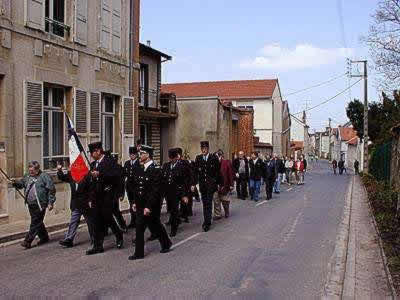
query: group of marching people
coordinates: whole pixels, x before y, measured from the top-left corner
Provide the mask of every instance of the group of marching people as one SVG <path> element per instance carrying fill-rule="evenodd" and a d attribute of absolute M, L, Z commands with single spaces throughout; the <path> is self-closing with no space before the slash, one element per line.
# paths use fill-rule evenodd
<path fill-rule="evenodd" d="M 160 167 L 153 160 L 154 149 L 150 146 L 141 144 L 140 140 L 129 149 L 130 158 L 122 167 L 109 151 L 104 151 L 100 141 L 88 145 L 91 158 L 90 171 L 78 182 L 74 181 L 70 168 L 66 173 L 61 165 L 57 165 L 59 180 L 69 183 L 71 191 L 71 218 L 68 230 L 63 240 L 58 243 L 64 247 L 72 247 L 82 215 L 87 224 L 92 246 L 86 251 L 87 256 L 104 252 L 103 242 L 110 228 L 116 239 L 116 248 L 121 249 L 124 245 L 123 235 L 130 228 L 135 228 L 136 235 L 133 241 L 135 250 L 128 260 L 144 259 L 144 234 L 147 227 L 151 234 L 149 240 L 159 239 L 162 254 L 171 251 L 172 242 L 170 237 L 175 237 L 182 222 L 189 223 L 189 219 L 193 214 L 193 201 L 199 201 L 199 186 L 203 208 L 203 219 L 202 229 L 206 232 L 211 229 L 214 205 L 214 220 L 222 217 L 222 206 L 225 213 L 225 218 L 229 217 L 229 194 L 234 188 L 234 174 L 230 160 L 225 160 L 223 151 L 219 150 L 215 153 L 209 153 L 209 141 L 200 142 L 201 154 L 193 161 L 188 157 L 183 157 L 182 148 L 173 148 L 168 151 L 169 161 Z M 50 176 L 40 170 L 39 162 L 30 162 L 29 173 L 20 181 L 13 180 L 14 187 L 25 190 L 25 200 L 31 216 L 31 223 L 29 231 L 21 245 L 28 250 L 37 235 L 40 239 L 38 246 L 49 242 L 49 237 L 43 222 L 47 208 L 52 211 L 55 201 L 55 186 Z M 119 204 L 124 198 L 126 192 L 129 201 L 131 220 L 128 226 L 120 211 Z M 164 198 L 166 202 L 169 218 L 170 234 L 160 219 Z"/>

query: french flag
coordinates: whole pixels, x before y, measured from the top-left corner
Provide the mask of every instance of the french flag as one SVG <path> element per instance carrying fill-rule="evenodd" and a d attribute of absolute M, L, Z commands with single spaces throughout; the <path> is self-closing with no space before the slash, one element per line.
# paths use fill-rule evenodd
<path fill-rule="evenodd" d="M 78 183 L 88 174 L 89 170 L 89 163 L 85 153 L 82 145 L 77 135 L 72 122 L 67 114 L 65 113 L 68 125 L 69 147 L 70 169 L 72 179 L 77 183 Z"/>

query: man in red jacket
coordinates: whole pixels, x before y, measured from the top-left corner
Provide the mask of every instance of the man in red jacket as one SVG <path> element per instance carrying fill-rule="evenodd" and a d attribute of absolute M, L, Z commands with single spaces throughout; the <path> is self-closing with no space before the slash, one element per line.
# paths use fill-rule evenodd
<path fill-rule="evenodd" d="M 222 219 L 221 210 L 221 203 L 223 207 L 225 214 L 225 218 L 228 218 L 230 213 L 229 212 L 230 200 L 228 196 L 229 192 L 233 189 L 234 185 L 233 170 L 232 165 L 230 160 L 224 160 L 224 154 L 222 150 L 218 150 L 216 154 L 220 162 L 220 174 L 218 182 L 218 196 L 214 198 L 214 219 Z"/>

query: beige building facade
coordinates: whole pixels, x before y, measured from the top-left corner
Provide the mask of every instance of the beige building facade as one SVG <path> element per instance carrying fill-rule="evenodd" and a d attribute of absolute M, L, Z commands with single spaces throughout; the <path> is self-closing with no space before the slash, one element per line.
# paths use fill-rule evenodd
<path fill-rule="evenodd" d="M 104 0 L 100 1 L 78 0 L 73 1 L 39 0 L 2 0 L 1 5 L 0 27 L 1 31 L 0 58 L 0 167 L 12 177 L 21 177 L 26 172 L 28 162 L 34 160 L 39 161 L 44 171 L 54 176 L 57 162 L 67 165 L 68 155 L 68 140 L 65 111 L 73 121 L 84 148 L 91 142 L 101 140 L 105 149 L 117 154 L 120 160 L 128 159 L 128 147 L 133 144 L 138 135 L 137 110 L 137 99 L 139 95 L 139 0 Z M 26 218 L 23 201 L 5 179 L 1 179 L 2 187 L 0 197 L 0 223 L 11 223 Z M 54 215 L 69 209 L 69 189 L 66 185 L 57 182 L 57 199 Z"/>

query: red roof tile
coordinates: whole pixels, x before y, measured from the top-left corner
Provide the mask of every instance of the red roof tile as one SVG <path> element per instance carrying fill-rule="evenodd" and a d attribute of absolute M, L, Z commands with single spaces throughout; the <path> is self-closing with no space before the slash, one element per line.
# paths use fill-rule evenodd
<path fill-rule="evenodd" d="M 344 141 L 348 141 L 357 136 L 357 132 L 352 128 L 344 127 L 339 127 L 341 140 Z"/>
<path fill-rule="evenodd" d="M 217 96 L 223 99 L 232 99 L 246 97 L 272 97 L 274 91 L 278 82 L 277 78 L 272 80 L 250 80 L 228 81 L 200 82 L 186 83 L 163 84 L 160 90 L 164 93 L 175 93 L 177 97 L 181 98 L 184 97 L 198 97 Z"/>
<path fill-rule="evenodd" d="M 292 148 L 296 150 L 299 150 L 304 148 L 304 142 L 302 141 L 292 141 L 290 145 L 291 147 Z"/>
<path fill-rule="evenodd" d="M 354 137 L 347 142 L 347 144 L 352 145 L 357 145 L 358 143 L 358 139 L 356 135 L 355 137 Z"/>

